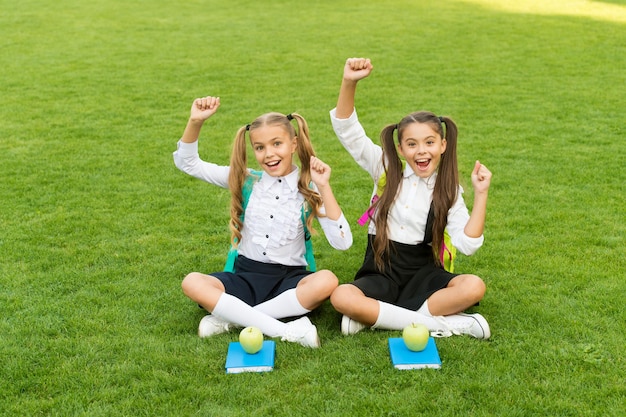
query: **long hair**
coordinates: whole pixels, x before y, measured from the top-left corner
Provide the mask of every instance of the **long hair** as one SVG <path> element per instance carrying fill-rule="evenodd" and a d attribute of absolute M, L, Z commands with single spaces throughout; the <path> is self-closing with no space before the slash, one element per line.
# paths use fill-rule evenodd
<path fill-rule="evenodd" d="M 425 111 L 410 113 L 397 124 L 387 125 L 381 132 L 380 138 L 383 151 L 383 166 L 386 177 L 386 184 L 381 196 L 373 205 L 376 234 L 373 245 L 376 266 L 382 271 L 390 259 L 388 255 L 390 248 L 387 223 L 389 212 L 400 190 L 403 176 L 402 165 L 394 139 L 394 132 L 397 131 L 398 143 L 402 142 L 405 128 L 411 123 L 426 123 L 447 142 L 445 151 L 441 156 L 433 192 L 433 202 L 434 218 L 432 232 L 433 237 L 432 244 L 433 257 L 436 265 L 440 265 L 439 255 L 442 245 L 445 228 L 447 224 L 448 212 L 456 200 L 459 186 L 459 179 L 456 148 L 457 144 L 457 127 L 453 120 L 448 117 L 438 117 L 433 113 Z"/>
<path fill-rule="evenodd" d="M 310 168 L 310 158 L 315 155 L 310 139 L 308 125 L 303 117 L 296 113 L 286 115 L 272 111 L 258 117 L 250 124 L 239 128 L 235 137 L 230 161 L 229 186 L 231 193 L 231 205 L 230 212 L 231 216 L 229 224 L 231 231 L 231 243 L 236 248 L 241 240 L 241 230 L 243 226 L 241 219 L 243 211 L 243 186 L 250 173 L 247 168 L 247 153 L 246 132 L 252 133 L 256 129 L 265 126 L 280 126 L 288 133 L 291 138 L 296 138 L 298 159 L 300 160 L 300 175 L 298 181 L 298 190 L 304 196 L 305 204 L 311 209 L 311 214 L 306 219 L 306 225 L 309 231 L 315 232 L 312 226 L 313 217 L 319 217 L 322 200 L 319 193 L 310 188 L 311 179 Z M 292 120 L 296 120 L 297 132 L 292 124 Z"/>

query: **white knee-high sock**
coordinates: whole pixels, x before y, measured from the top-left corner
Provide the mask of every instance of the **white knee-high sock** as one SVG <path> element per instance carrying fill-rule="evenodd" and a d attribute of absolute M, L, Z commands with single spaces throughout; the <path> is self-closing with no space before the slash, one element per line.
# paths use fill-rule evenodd
<path fill-rule="evenodd" d="M 309 313 L 312 310 L 305 309 L 298 300 L 296 294 L 296 289 L 294 288 L 284 292 L 277 296 L 269 300 L 255 306 L 254 309 L 276 319 L 282 319 L 280 318 L 299 316 Z"/>
<path fill-rule="evenodd" d="M 371 327 L 392 330 L 401 330 L 413 323 L 420 323 L 426 325 L 430 331 L 438 331 L 442 329 L 442 325 L 432 316 L 427 316 L 421 313 L 383 302 L 379 301 L 379 314 L 376 323 Z"/>
<path fill-rule="evenodd" d="M 256 310 L 251 306 L 239 299 L 229 294 L 223 293 L 220 297 L 212 312 L 215 315 L 230 323 L 233 323 L 244 327 L 251 326 L 258 327 L 263 333 L 269 337 L 273 337 L 284 336 L 287 325 L 266 314 Z"/>
<path fill-rule="evenodd" d="M 417 312 L 429 317 L 431 317 L 433 316 L 430 311 L 428 305 L 428 300 L 426 300 L 422 305 L 417 311 Z"/>

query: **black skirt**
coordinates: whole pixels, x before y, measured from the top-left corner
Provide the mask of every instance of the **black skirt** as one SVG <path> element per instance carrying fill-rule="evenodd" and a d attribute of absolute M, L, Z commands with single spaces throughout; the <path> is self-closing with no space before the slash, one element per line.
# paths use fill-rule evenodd
<path fill-rule="evenodd" d="M 305 266 L 288 266 L 277 264 L 271 264 L 255 261 L 239 255 L 235 262 L 235 272 L 218 272 L 210 274 L 221 281 L 225 287 L 226 293 L 234 296 L 252 306 L 254 306 L 277 296 L 288 290 L 296 287 L 300 281 L 312 272 L 307 270 Z"/>
<path fill-rule="evenodd" d="M 374 261 L 373 243 L 374 235 L 369 235 L 367 248 L 362 266 L 357 273 L 352 284 L 356 286 L 368 297 L 416 311 L 435 292 L 446 287 L 452 278 L 458 275 L 449 272 L 435 265 L 431 245 L 425 244 L 411 245 L 390 241 L 389 261 L 382 272 L 377 268 Z"/>

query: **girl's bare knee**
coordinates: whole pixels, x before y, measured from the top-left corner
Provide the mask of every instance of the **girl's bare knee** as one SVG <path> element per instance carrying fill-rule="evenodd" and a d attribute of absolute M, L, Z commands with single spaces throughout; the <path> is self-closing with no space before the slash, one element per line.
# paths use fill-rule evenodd
<path fill-rule="evenodd" d="M 305 288 L 309 291 L 313 291 L 317 294 L 323 295 L 324 299 L 328 298 L 333 291 L 338 287 L 338 279 L 330 270 L 321 270 L 304 278 L 298 285 L 300 287 Z"/>
<path fill-rule="evenodd" d="M 332 293 L 330 297 L 330 301 L 334 308 L 338 311 L 342 313 L 346 311 L 346 307 L 350 305 L 354 297 L 353 285 L 349 284 L 342 284 L 337 287 Z"/>
<path fill-rule="evenodd" d="M 202 279 L 202 274 L 196 272 L 192 272 L 185 277 L 181 283 L 181 286 L 184 294 L 188 296 L 193 293 L 198 284 Z"/>
<path fill-rule="evenodd" d="M 480 277 L 473 275 L 469 275 L 466 285 L 467 294 L 471 295 L 474 300 L 477 301 L 481 300 L 483 298 L 486 291 L 486 286 L 484 282 Z"/>
<path fill-rule="evenodd" d="M 320 272 L 323 272 L 324 287 L 326 288 L 327 292 L 329 295 L 338 287 L 339 283 L 339 281 L 336 275 L 332 272 L 328 270 L 327 270 L 326 270 Z"/>

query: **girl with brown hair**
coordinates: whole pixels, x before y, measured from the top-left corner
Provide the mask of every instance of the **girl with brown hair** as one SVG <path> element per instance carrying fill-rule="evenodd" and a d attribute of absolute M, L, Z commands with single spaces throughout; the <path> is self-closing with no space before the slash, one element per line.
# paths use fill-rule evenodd
<path fill-rule="evenodd" d="M 488 191 L 492 173 L 477 160 L 471 175 L 474 191 L 474 204 L 470 215 L 462 197 L 457 164 L 457 126 L 451 118 L 438 116 L 430 112 L 420 111 L 405 116 L 399 123 L 386 126 L 381 133 L 381 146 L 374 144 L 359 123 L 354 107 L 357 82 L 370 74 L 373 68 L 370 60 L 365 58 L 351 58 L 346 61 L 337 107 L 331 111 L 331 122 L 339 139 L 358 164 L 369 173 L 374 181 L 374 197 L 381 177 L 386 176 L 384 189 L 369 211 L 368 244 L 363 264 L 352 283 L 340 285 L 331 296 L 331 303 L 343 315 L 341 329 L 344 334 L 353 334 L 367 327 L 400 330 L 412 323 L 424 323 L 434 336 L 449 336 L 453 334 L 464 334 L 483 339 L 490 338 L 489 326 L 483 315 L 462 313 L 484 297 L 485 284 L 478 276 L 470 274 L 455 274 L 444 269 L 439 258 L 446 230 L 456 250 L 471 256 L 482 244 Z"/>

